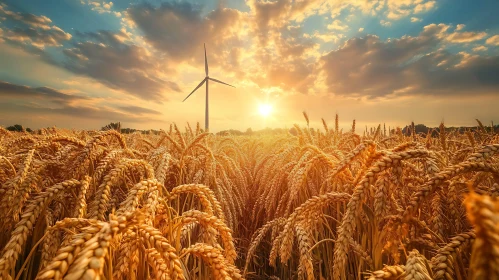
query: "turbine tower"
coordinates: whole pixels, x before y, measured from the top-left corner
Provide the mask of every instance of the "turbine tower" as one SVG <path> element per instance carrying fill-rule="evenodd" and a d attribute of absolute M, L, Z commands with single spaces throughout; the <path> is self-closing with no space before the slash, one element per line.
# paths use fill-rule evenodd
<path fill-rule="evenodd" d="M 209 80 L 226 85 L 236 88 L 233 86 L 216 79 L 209 77 L 208 62 L 207 63 L 206 47 L 204 43 L 205 64 L 205 72 L 206 76 L 200 83 L 183 101 L 183 102 L 189 98 L 193 93 L 205 83 L 206 83 L 206 97 L 205 118 L 205 132 L 209 132 L 209 93 L 208 86 Z"/>

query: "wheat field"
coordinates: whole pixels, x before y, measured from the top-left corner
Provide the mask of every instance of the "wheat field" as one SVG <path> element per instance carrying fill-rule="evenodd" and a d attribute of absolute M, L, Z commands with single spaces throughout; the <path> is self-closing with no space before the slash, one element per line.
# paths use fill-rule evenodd
<path fill-rule="evenodd" d="M 174 124 L 165 132 L 144 134 L 140 133 L 122 134 L 116 131 L 82 131 L 58 129 L 43 129 L 38 133 L 10 132 L 0 127 L 0 279 L 311 279 L 499 279 L 499 167 L 496 152 L 499 148 L 498 134 L 479 122 L 477 129 L 462 132 L 445 128 L 444 124 L 427 134 L 415 134 L 414 124 L 409 134 L 398 129 L 388 132 L 384 126 L 357 132 L 354 121 L 349 131 L 339 130 L 338 115 L 332 128 L 323 119 L 323 127 L 311 129 L 306 113 L 305 123 L 294 126 L 294 132 L 280 135 L 220 136 L 203 132 L 199 127 L 180 129 Z"/>

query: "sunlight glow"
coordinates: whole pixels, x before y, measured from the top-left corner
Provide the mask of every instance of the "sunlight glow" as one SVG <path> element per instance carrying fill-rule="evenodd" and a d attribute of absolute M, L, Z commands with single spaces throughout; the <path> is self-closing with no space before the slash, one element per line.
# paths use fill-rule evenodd
<path fill-rule="evenodd" d="M 259 112 L 261 116 L 266 117 L 270 115 L 272 111 L 272 106 L 269 104 L 260 104 L 259 107 Z"/>

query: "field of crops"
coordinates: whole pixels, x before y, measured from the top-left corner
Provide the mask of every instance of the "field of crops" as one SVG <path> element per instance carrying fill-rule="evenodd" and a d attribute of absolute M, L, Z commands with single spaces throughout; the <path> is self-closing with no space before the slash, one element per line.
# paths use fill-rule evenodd
<path fill-rule="evenodd" d="M 475 130 L 462 133 L 443 126 L 426 134 L 404 133 L 400 130 L 388 131 L 383 127 L 356 131 L 355 124 L 347 131 L 338 129 L 338 117 L 331 127 L 323 120 L 323 127 L 311 128 L 306 114 L 305 121 L 290 133 L 279 135 L 221 136 L 202 132 L 199 128 L 171 126 L 169 130 L 154 134 L 122 134 L 116 131 L 75 131 L 59 129 L 43 129 L 37 133 L 10 132 L 0 127 L 0 279 L 331 279 L 499 279 L 499 167 L 496 152 L 499 148 L 499 138 L 492 129 L 481 124 Z"/>

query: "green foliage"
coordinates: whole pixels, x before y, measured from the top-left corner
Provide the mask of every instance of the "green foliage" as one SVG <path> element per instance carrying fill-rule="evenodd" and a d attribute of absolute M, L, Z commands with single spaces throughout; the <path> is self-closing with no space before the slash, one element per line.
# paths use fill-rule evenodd
<path fill-rule="evenodd" d="M 22 125 L 16 124 L 15 125 L 7 127 L 6 129 L 10 131 L 22 132 L 26 131 L 27 132 L 31 132 L 33 131 L 29 128 L 27 128 L 25 129 Z"/>

